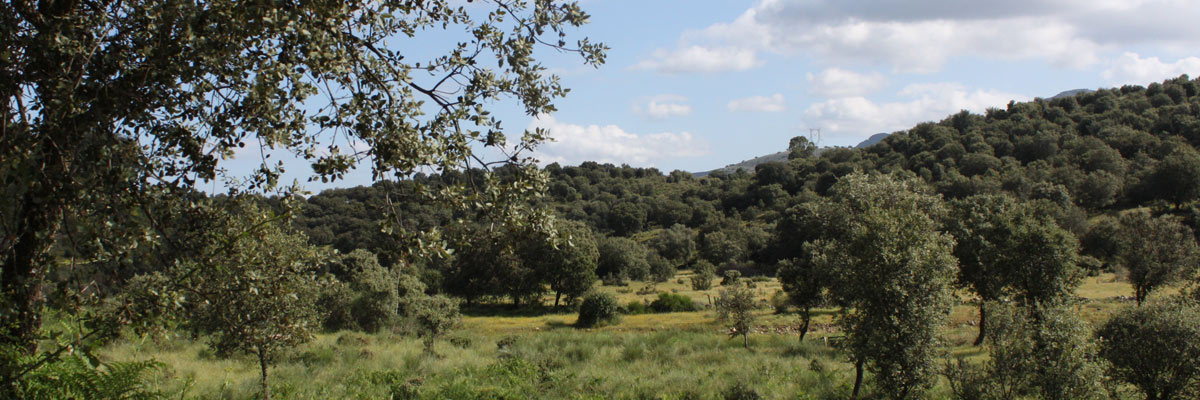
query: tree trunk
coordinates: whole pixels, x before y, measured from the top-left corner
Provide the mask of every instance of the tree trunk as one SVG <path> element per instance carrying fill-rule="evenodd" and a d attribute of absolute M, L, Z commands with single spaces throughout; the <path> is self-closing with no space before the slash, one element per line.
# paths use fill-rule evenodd
<path fill-rule="evenodd" d="M 1147 291 L 1140 287 L 1135 287 L 1135 296 L 1136 306 L 1140 307 L 1147 296 Z"/>
<path fill-rule="evenodd" d="M 805 308 L 801 315 L 802 321 L 802 325 L 800 331 L 799 342 L 803 343 L 806 335 L 809 329 L 811 318 L 810 308 Z"/>
<path fill-rule="evenodd" d="M 270 394 L 269 383 L 268 366 L 266 353 L 262 347 L 258 347 L 258 353 L 261 370 L 262 384 L 264 400 L 270 400 L 271 396 Z"/>
<path fill-rule="evenodd" d="M 560 291 L 556 291 L 556 294 L 554 306 L 556 308 L 558 308 L 560 304 L 561 293 Z"/>
<path fill-rule="evenodd" d="M 747 331 L 743 331 L 742 334 L 744 341 L 744 348 L 748 349 L 749 348 L 748 337 L 748 329 Z"/>
<path fill-rule="evenodd" d="M 851 399 L 857 399 L 860 392 L 861 384 L 863 379 L 864 369 L 863 362 L 858 360 L 855 364 L 856 373 L 855 380 L 852 392 Z"/>
<path fill-rule="evenodd" d="M 975 346 L 980 346 L 985 339 L 986 335 L 986 315 L 985 301 L 981 300 L 980 302 L 979 311 L 980 318 L 979 319 L 979 331 L 978 335 L 973 344 Z"/>
<path fill-rule="evenodd" d="M 0 280 L 0 298 L 6 305 L 0 312 L 0 344 L 12 346 L 23 351 L 27 356 L 37 351 L 37 333 L 40 329 L 40 315 L 43 298 L 42 287 L 48 268 L 51 264 L 49 253 L 62 218 L 62 208 L 50 196 L 29 192 L 22 201 L 23 215 L 19 226 L 16 230 L 19 234 L 4 260 L 2 276 Z"/>

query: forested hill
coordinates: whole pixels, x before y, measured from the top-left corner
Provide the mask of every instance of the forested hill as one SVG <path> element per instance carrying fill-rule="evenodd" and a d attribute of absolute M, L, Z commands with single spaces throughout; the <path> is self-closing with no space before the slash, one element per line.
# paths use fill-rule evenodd
<path fill-rule="evenodd" d="M 597 235 L 602 246 L 635 248 L 643 257 L 631 267 L 600 267 L 599 273 L 638 276 L 703 260 L 748 272 L 772 272 L 774 260 L 782 256 L 775 229 L 778 220 L 786 220 L 789 208 L 823 196 L 840 177 L 859 170 L 917 175 L 948 200 L 984 193 L 1007 193 L 1024 200 L 1045 199 L 1056 207 L 1052 212 L 1060 224 L 1082 238 L 1089 252 L 1088 232 L 1098 215 L 1151 204 L 1184 216 L 1187 223 L 1196 228 L 1194 201 L 1200 194 L 1200 81 L 1183 76 L 1164 82 L 1079 93 L 1075 95 L 1011 104 L 1004 109 L 989 109 L 982 115 L 963 112 L 887 136 L 877 145 L 864 148 L 832 148 L 815 155 L 811 150 L 790 151 L 788 159 L 756 165 L 754 173 L 717 171 L 701 179 L 681 170 L 666 174 L 658 170 L 586 162 L 579 166 L 565 167 L 555 164 L 545 167 L 550 177 L 548 204 L 563 218 L 581 222 Z M 364 247 L 386 256 L 389 243 L 378 227 L 384 193 L 398 188 L 383 184 L 370 187 L 329 190 L 310 197 L 296 222 L 316 244 L 331 245 L 343 251 Z M 402 215 L 412 227 L 444 225 L 451 216 L 435 204 L 401 203 Z M 436 182 L 438 178 L 423 177 L 400 185 Z"/>

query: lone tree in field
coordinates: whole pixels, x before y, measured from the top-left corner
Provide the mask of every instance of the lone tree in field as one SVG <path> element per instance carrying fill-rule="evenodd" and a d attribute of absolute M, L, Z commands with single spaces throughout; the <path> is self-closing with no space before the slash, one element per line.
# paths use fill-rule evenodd
<path fill-rule="evenodd" d="M 555 295 L 554 306 L 558 307 L 565 294 L 568 303 L 590 291 L 598 278 L 596 274 L 598 254 L 596 241 L 590 229 L 584 224 L 568 220 L 560 225 L 558 236 L 551 238 L 536 236 L 527 240 L 523 249 L 522 258 L 525 262 L 533 264 L 538 277 L 548 285 Z"/>
<path fill-rule="evenodd" d="M 1128 278 L 1134 289 L 1137 304 L 1141 305 L 1152 291 L 1186 277 L 1196 269 L 1195 263 L 1200 259 L 1193 231 L 1173 217 L 1169 216 L 1152 217 L 1147 210 L 1135 210 L 1120 216 L 1122 246 L 1118 252 L 1118 259 L 1128 272 Z"/>
<path fill-rule="evenodd" d="M 425 350 L 429 355 L 435 355 L 434 346 L 436 340 L 458 326 L 461 322 L 461 317 L 458 300 L 441 295 L 423 296 L 410 303 L 408 307 L 409 315 L 416 321 L 419 335 L 422 337 Z"/>
<path fill-rule="evenodd" d="M 862 381 L 865 366 L 873 373 L 878 388 L 889 398 L 906 398 L 916 395 L 931 384 L 937 370 L 936 360 L 940 352 L 938 334 L 950 310 L 950 287 L 957 262 L 952 255 L 953 239 L 940 231 L 935 216 L 943 207 L 941 200 L 919 181 L 887 175 L 855 173 L 841 178 L 831 189 L 830 198 L 816 209 L 829 224 L 824 232 L 837 232 L 807 244 L 817 267 L 830 272 L 833 299 L 843 307 L 837 322 L 846 333 L 845 345 L 856 368 L 856 375 L 853 396 L 857 397 Z"/>
<path fill-rule="evenodd" d="M 733 284 L 720 289 L 718 298 L 714 301 L 717 312 L 718 320 L 726 322 L 731 329 L 730 334 L 731 338 L 739 335 L 743 337 L 744 347 L 749 348 L 748 336 L 757 317 L 753 314 L 756 304 L 752 290 L 741 284 Z"/>
<path fill-rule="evenodd" d="M 163 237 L 155 203 L 177 202 L 198 184 L 206 184 L 223 175 L 221 165 L 239 149 L 256 158 L 273 149 L 306 160 L 319 180 L 338 180 L 359 163 L 368 163 L 375 179 L 404 178 L 429 168 L 451 172 L 516 164 L 516 178 L 502 182 L 484 172 L 478 192 L 448 189 L 434 193 L 454 207 L 471 208 L 520 223 L 543 226 L 544 219 L 521 198 L 543 190 L 542 177 L 526 154 L 547 138 L 543 130 L 508 137 L 492 111 L 507 100 L 531 116 L 555 111 L 554 101 L 568 92 L 539 60 L 546 49 L 572 53 L 594 67 L 604 62 L 604 45 L 568 38 L 567 33 L 590 18 L 576 4 L 547 1 L 493 0 L 477 6 L 449 0 L 304 2 L 278 7 L 223 0 L 172 2 L 136 0 L 106 1 L 0 2 L 0 48 L 6 51 L 0 66 L 0 183 L 5 200 L 0 206 L 5 222 L 0 228 L 0 345 L 9 356 L 0 357 L 0 382 L 9 383 L 62 352 L 55 348 L 38 353 L 46 286 L 57 265 L 49 250 L 72 224 L 85 223 L 97 228 L 81 241 L 97 240 L 105 244 L 79 259 L 119 259 L 138 247 L 179 245 Z M 261 191 L 277 190 L 283 166 L 265 161 L 238 186 Z M 440 51 L 409 51 L 412 45 L 426 43 L 429 34 L 457 43 Z M 101 342 L 118 333 L 114 328 L 88 336 Z M 361 144 L 352 151 L 342 143 Z M 410 237 L 392 225 L 401 238 Z"/>
<path fill-rule="evenodd" d="M 221 356 L 243 351 L 254 356 L 259 360 L 264 398 L 270 399 L 268 368 L 280 350 L 308 341 L 319 324 L 316 311 L 312 306 L 317 294 L 316 268 L 321 260 L 316 249 L 309 246 L 304 235 L 287 233 L 253 207 L 245 207 L 223 216 L 222 231 L 214 232 L 208 247 L 191 274 L 185 273 L 175 279 L 187 280 L 189 305 L 187 323 L 194 332 L 206 335 L 211 347 Z"/>

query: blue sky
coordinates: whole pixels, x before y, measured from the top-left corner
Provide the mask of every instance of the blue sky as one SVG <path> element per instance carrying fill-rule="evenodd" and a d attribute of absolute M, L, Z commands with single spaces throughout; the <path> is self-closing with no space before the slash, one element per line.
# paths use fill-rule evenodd
<path fill-rule="evenodd" d="M 784 149 L 791 137 L 807 134 L 810 128 L 821 128 L 821 146 L 852 145 L 875 133 L 900 130 L 965 109 L 975 112 L 1078 88 L 1096 88 L 1148 83 L 1184 74 L 1200 74 L 1200 2 L 1167 0 L 1012 0 L 1008 1 L 916 0 L 909 1 L 823 0 L 703 1 L 695 0 L 584 0 L 579 3 L 591 16 L 591 23 L 572 34 L 609 45 L 608 62 L 597 70 L 582 65 L 577 58 L 543 51 L 544 61 L 573 91 L 557 103 L 559 112 L 534 118 L 507 104 L 495 108 L 513 138 L 524 128 L 546 127 L 557 141 L 542 146 L 536 155 L 544 161 L 572 165 L 589 160 L 671 170 L 704 171 Z M 334 186 L 369 184 L 369 175 L 360 171 Z M 300 176 L 309 171 L 303 164 L 288 168 Z M 307 183 L 307 189 L 317 190 L 330 185 Z"/>

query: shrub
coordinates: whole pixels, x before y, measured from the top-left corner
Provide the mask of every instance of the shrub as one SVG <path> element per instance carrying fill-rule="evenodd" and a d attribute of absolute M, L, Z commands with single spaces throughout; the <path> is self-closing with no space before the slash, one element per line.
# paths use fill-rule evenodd
<path fill-rule="evenodd" d="M 1165 303 L 1127 309 L 1118 313 L 1098 330 L 1096 334 L 1103 339 L 1100 348 L 1100 355 L 1111 363 L 1111 369 L 1116 377 L 1137 386 L 1149 399 L 1189 397 L 1185 390 L 1193 387 L 1200 375 L 1200 309 L 1194 305 L 1177 303 Z"/>
<path fill-rule="evenodd" d="M 660 293 L 657 299 L 650 304 L 650 308 L 657 312 L 679 312 L 696 311 L 698 308 L 690 297 L 669 293 Z"/>
<path fill-rule="evenodd" d="M 742 382 L 737 382 L 725 390 L 722 395 L 723 399 L 728 400 L 758 400 L 763 398 L 756 390 Z"/>
<path fill-rule="evenodd" d="M 728 270 L 724 272 L 722 281 L 719 283 L 723 286 L 731 285 L 735 283 L 739 280 L 741 276 L 741 272 L 736 270 Z"/>
<path fill-rule="evenodd" d="M 625 308 L 625 313 L 631 315 L 635 315 L 648 313 L 652 311 L 648 305 L 642 301 L 635 300 L 628 303 Z"/>
<path fill-rule="evenodd" d="M 583 328 L 615 323 L 619 320 L 619 307 L 617 301 L 612 295 L 600 292 L 596 292 L 586 296 L 580 308 L 579 315 L 575 326 Z"/>
<path fill-rule="evenodd" d="M 701 291 L 711 289 L 712 285 L 712 281 L 715 277 L 716 273 L 716 269 L 714 265 L 705 260 L 699 260 L 693 268 L 695 274 L 691 279 L 692 286 L 693 290 Z"/>

